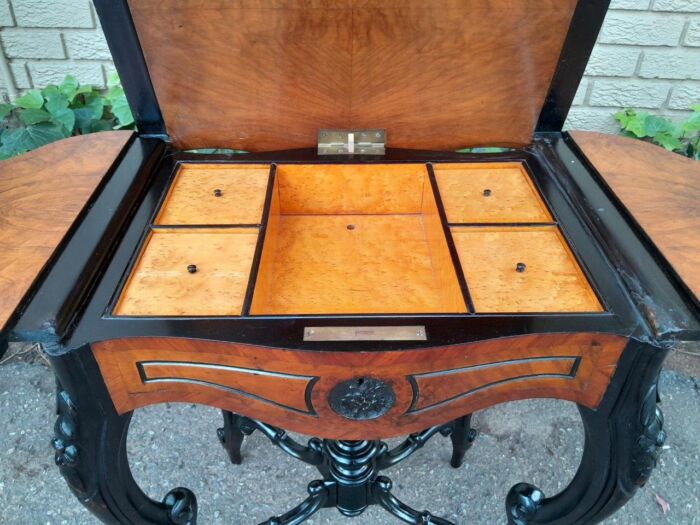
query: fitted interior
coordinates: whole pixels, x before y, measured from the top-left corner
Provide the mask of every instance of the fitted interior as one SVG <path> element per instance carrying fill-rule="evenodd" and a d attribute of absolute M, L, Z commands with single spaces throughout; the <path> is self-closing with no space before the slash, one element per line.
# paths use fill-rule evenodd
<path fill-rule="evenodd" d="M 555 220 L 525 167 L 521 163 L 397 164 L 346 164 L 214 165 L 184 163 L 177 172 L 116 304 L 115 315 L 150 316 L 156 315 L 255 316 L 422 314 L 600 312 L 603 308 Z"/>

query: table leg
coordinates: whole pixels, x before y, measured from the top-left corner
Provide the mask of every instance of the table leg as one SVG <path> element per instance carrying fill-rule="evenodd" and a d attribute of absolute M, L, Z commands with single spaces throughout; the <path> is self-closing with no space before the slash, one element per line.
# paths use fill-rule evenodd
<path fill-rule="evenodd" d="M 72 491 L 81 502 L 103 522 L 118 524 L 131 523 L 161 525 L 196 525 L 197 505 L 195 496 L 190 490 L 180 487 L 173 489 L 159 502 L 152 500 L 139 488 L 130 471 L 126 449 L 127 435 L 132 413 L 120 415 L 116 413 L 90 350 L 86 347 L 51 359 L 57 378 L 57 419 L 55 425 L 55 436 L 52 442 L 55 452 L 55 461 Z"/>
<path fill-rule="evenodd" d="M 600 522 L 625 504 L 634 494 L 637 489 L 645 484 L 655 466 L 666 437 L 663 427 L 663 416 L 658 406 L 657 383 L 664 352 L 650 347 L 630 350 L 636 352 L 634 365 L 627 370 L 618 370 L 611 386 L 612 391 L 619 387 L 619 395 L 605 399 L 597 411 L 579 406 L 585 432 L 585 444 L 581 464 L 573 480 L 563 492 L 551 498 L 546 498 L 540 489 L 526 483 L 519 483 L 510 490 L 506 499 L 506 510 L 509 525 L 586 525 Z"/>

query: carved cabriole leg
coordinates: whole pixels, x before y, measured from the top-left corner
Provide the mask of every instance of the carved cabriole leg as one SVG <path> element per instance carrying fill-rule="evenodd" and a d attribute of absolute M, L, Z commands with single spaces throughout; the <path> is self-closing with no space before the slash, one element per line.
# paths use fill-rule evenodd
<path fill-rule="evenodd" d="M 195 525 L 197 513 L 196 499 L 192 492 L 184 488 L 175 488 L 166 495 L 162 502 L 153 501 L 144 494 L 133 478 L 128 464 L 126 448 L 127 435 L 132 413 L 119 416 L 115 410 L 88 346 L 60 356 L 50 357 L 57 379 L 57 418 L 53 443 L 57 465 L 72 491 L 81 502 L 105 523 L 119 523 Z"/>
<path fill-rule="evenodd" d="M 568 487 L 558 495 L 548 498 L 537 488 L 525 483 L 518 484 L 511 489 L 506 499 L 506 509 L 509 525 L 580 525 L 598 523 L 616 511 L 632 497 L 637 489 L 645 484 L 655 466 L 666 436 L 663 430 L 663 417 L 658 406 L 657 381 L 666 351 L 639 343 L 632 343 L 625 351 L 605 398 L 596 411 L 578 405 L 585 431 L 584 452 L 579 470 Z"/>

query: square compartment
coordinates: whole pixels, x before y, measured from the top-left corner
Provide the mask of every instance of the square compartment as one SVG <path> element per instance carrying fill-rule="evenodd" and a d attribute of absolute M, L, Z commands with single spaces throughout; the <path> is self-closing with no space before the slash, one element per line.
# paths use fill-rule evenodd
<path fill-rule="evenodd" d="M 250 314 L 257 315 L 463 313 L 467 311 L 446 240 L 426 166 L 402 164 L 398 165 L 278 165 L 263 248 Z"/>
<path fill-rule="evenodd" d="M 601 312 L 603 309 L 588 281 L 558 228 L 554 226 L 488 226 L 484 227 L 452 227 L 451 232 L 474 305 L 476 313 L 535 313 L 558 312 Z"/>
<path fill-rule="evenodd" d="M 259 234 L 258 228 L 189 228 L 185 229 L 158 229 L 151 232 L 114 309 L 114 315 L 147 316 L 237 316 L 241 314 L 250 276 L 253 258 Z"/>
<path fill-rule="evenodd" d="M 166 197 L 153 224 L 170 226 L 183 225 L 260 225 L 267 186 L 269 181 L 270 165 L 199 164 L 187 163 L 180 166 Z"/>
<path fill-rule="evenodd" d="M 473 164 L 434 164 L 434 170 L 448 222 L 452 224 L 551 223 L 553 219 L 529 175 L 521 163 L 475 163 Z"/>

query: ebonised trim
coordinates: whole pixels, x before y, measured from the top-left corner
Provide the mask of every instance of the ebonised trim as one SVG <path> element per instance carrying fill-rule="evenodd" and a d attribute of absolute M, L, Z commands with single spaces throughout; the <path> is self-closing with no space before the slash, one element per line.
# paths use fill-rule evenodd
<path fill-rule="evenodd" d="M 167 133 L 161 112 L 127 1 L 128 0 L 93 0 L 94 5 L 107 41 L 116 68 L 119 74 L 121 83 L 139 131 L 142 137 L 156 137 L 167 140 Z"/>
<path fill-rule="evenodd" d="M 443 202 L 441 196 L 432 164 L 428 162 L 427 169 L 430 183 L 436 203 L 443 231 L 448 247 L 453 265 L 463 297 L 466 303 L 468 313 L 475 314 L 475 307 L 469 289 L 468 285 L 451 232 Z"/>
<path fill-rule="evenodd" d="M 500 154 L 463 154 L 388 149 L 385 156 L 340 159 L 342 163 L 367 163 L 492 162 L 519 162 L 525 164 L 544 200 L 550 207 L 591 285 L 603 299 L 602 303 L 607 311 L 602 313 L 454 314 L 410 315 L 342 315 L 202 317 L 111 317 L 107 308 L 139 247 L 139 243 L 153 216 L 166 189 L 174 165 L 180 162 L 200 161 L 210 163 L 214 160 L 233 164 L 285 163 L 326 164 L 334 160 L 319 156 L 313 149 L 255 154 L 246 154 L 233 157 L 200 155 L 181 152 L 169 152 L 146 196 L 136 212 L 92 298 L 82 321 L 69 341 L 51 352 L 60 354 L 83 344 L 101 340 L 143 336 L 164 337 L 182 337 L 307 350 L 362 351 L 403 350 L 472 342 L 480 340 L 537 333 L 570 332 L 600 332 L 634 337 L 644 333 L 642 322 L 614 268 L 601 247 L 591 235 L 587 225 L 589 221 L 580 216 L 587 211 L 572 205 L 562 186 L 557 182 L 559 169 L 544 160 L 539 146 Z M 425 325 L 428 336 L 428 341 L 404 341 L 336 342 L 330 343 L 303 341 L 303 330 L 312 320 L 315 326 L 355 326 L 359 323 L 380 326 Z"/>
<path fill-rule="evenodd" d="M 541 132 L 552 131 L 561 131 L 569 112 L 609 6 L 611 0 L 579 0 L 577 4 L 563 48 L 537 123 L 536 130 Z"/>
<path fill-rule="evenodd" d="M 128 227 L 134 208 L 144 194 L 155 166 L 159 161 L 164 150 L 164 144 L 161 140 L 136 138 L 127 145 L 90 199 L 47 265 L 45 270 L 23 302 L 7 326 L 13 326 L 11 338 L 48 343 L 56 343 L 68 336 L 81 314 L 95 283 L 108 264 L 113 251 L 121 237 L 124 228 Z"/>
<path fill-rule="evenodd" d="M 251 307 L 260 266 L 261 257 L 263 252 L 270 212 L 271 203 L 273 197 L 274 185 L 276 177 L 276 167 L 273 163 L 270 170 L 262 214 L 262 219 L 258 234 L 257 242 L 251 266 L 247 288 L 242 309 L 242 315 L 246 316 L 250 314 Z"/>

